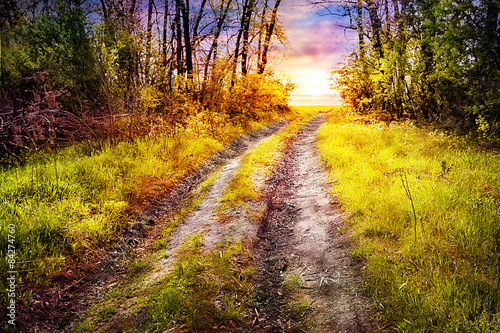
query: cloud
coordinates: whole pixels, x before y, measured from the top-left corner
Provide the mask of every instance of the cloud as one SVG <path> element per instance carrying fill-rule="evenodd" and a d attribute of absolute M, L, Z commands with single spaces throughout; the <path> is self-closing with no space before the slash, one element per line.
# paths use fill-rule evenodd
<path fill-rule="evenodd" d="M 330 89 L 331 81 L 331 72 L 338 67 L 338 63 L 343 61 L 343 57 L 352 46 L 353 34 L 345 31 L 339 25 L 334 16 L 319 14 L 325 10 L 302 5 L 305 1 L 292 0 L 283 3 L 280 13 L 280 21 L 283 25 L 290 45 L 286 47 L 278 47 L 276 51 L 283 56 L 284 60 L 277 66 L 276 71 L 288 77 L 299 86 L 292 95 L 292 101 L 303 103 L 305 101 L 313 102 L 315 98 L 322 101 L 322 106 L 330 95 L 333 103 L 326 103 L 332 105 L 339 104 L 338 95 Z"/>

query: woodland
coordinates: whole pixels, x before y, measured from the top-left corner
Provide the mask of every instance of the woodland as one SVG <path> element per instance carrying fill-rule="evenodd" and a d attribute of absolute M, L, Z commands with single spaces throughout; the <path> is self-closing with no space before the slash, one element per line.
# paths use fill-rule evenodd
<path fill-rule="evenodd" d="M 356 30 L 358 38 L 357 47 L 350 56 L 347 64 L 337 71 L 336 86 L 345 102 L 360 113 L 385 112 L 393 118 L 409 117 L 423 121 L 436 123 L 445 128 L 456 130 L 461 134 L 467 134 L 472 128 L 488 138 L 498 134 L 500 107 L 500 3 L 496 0 L 464 1 L 433 0 L 429 1 L 393 0 L 370 0 L 366 1 L 315 1 L 314 4 L 326 6 L 335 3 L 339 5 L 338 10 L 328 10 L 334 16 L 347 17 L 350 23 L 344 29 Z"/>
<path fill-rule="evenodd" d="M 203 113 L 208 122 L 229 121 L 240 124 L 261 119 L 266 113 L 283 112 L 287 107 L 286 98 L 291 88 L 265 76 L 271 42 L 285 38 L 277 22 L 277 14 L 281 0 L 274 2 L 249 0 L 241 1 L 135 1 L 21 1 L 7 0 L 1 2 L 1 62 L 0 77 L 2 126 L 0 132 L 3 161 L 23 164 L 29 155 L 55 143 L 102 139 L 123 140 L 148 133 L 158 116 L 172 131 L 183 128 L 192 116 Z"/>

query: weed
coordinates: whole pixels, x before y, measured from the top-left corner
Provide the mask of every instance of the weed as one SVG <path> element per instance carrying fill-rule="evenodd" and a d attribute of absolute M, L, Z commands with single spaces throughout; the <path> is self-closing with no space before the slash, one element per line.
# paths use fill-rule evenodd
<path fill-rule="evenodd" d="M 309 300 L 304 298 L 304 299 L 297 300 L 293 300 L 288 303 L 287 306 L 291 316 L 291 318 L 300 319 L 304 319 L 312 310 L 312 306 Z"/>
<path fill-rule="evenodd" d="M 286 291 L 291 291 L 298 287 L 302 284 L 302 277 L 299 275 L 295 273 L 291 273 L 293 274 L 286 275 L 283 285 L 283 289 Z"/>
<path fill-rule="evenodd" d="M 238 321 L 242 319 L 242 307 L 237 300 L 232 300 L 230 299 L 232 298 L 227 295 L 224 297 L 225 311 L 221 314 L 221 318 Z"/>
<path fill-rule="evenodd" d="M 130 266 L 129 271 L 129 276 L 134 277 L 141 275 L 141 274 L 150 270 L 152 266 L 151 263 L 142 259 L 135 259 L 137 260 L 133 260 Z"/>
<path fill-rule="evenodd" d="M 410 188 L 406 174 L 402 174 L 401 177 L 401 182 L 407 196 L 411 203 L 412 210 L 414 219 L 414 237 L 415 243 L 417 240 L 417 219 L 415 210 L 414 203 Z"/>
<path fill-rule="evenodd" d="M 77 324 L 76 324 L 72 331 L 74 333 L 82 333 L 91 332 L 92 328 L 92 326 L 88 320 L 84 320 Z"/>
<path fill-rule="evenodd" d="M 311 317 L 307 323 L 307 326 L 311 328 L 315 328 L 317 325 L 316 319 L 313 317 L 312 319 Z"/>
<path fill-rule="evenodd" d="M 94 322 L 98 323 L 104 321 L 108 320 L 111 317 L 117 313 L 116 309 L 113 305 L 107 304 L 99 310 L 98 314 L 94 317 Z"/>

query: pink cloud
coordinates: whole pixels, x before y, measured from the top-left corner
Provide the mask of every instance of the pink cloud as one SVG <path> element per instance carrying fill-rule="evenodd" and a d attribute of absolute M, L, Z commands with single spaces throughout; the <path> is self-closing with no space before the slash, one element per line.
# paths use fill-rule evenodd
<path fill-rule="evenodd" d="M 330 79 L 332 71 L 338 67 L 338 63 L 343 61 L 343 55 L 347 53 L 355 39 L 352 33 L 344 31 L 344 28 L 340 27 L 333 16 L 319 16 L 314 8 L 298 5 L 305 2 L 296 0 L 286 2 L 281 10 L 280 21 L 283 25 L 290 45 L 286 47 L 278 47 L 277 52 L 283 55 L 285 59 L 278 67 L 278 72 L 290 78 L 300 86 L 292 96 L 292 100 L 311 103 L 315 100 L 321 100 L 320 104 L 324 105 L 327 96 L 331 96 L 332 105 L 339 104 L 338 96 L 330 87 L 331 83 Z"/>

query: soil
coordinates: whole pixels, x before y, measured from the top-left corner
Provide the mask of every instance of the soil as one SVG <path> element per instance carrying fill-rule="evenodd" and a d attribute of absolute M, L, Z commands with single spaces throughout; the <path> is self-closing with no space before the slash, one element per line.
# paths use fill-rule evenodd
<path fill-rule="evenodd" d="M 256 265 L 254 289 L 256 298 L 253 310 L 245 313 L 239 331 L 262 332 L 345 332 L 356 333 L 377 331 L 376 314 L 360 289 L 363 265 L 347 255 L 349 248 L 348 235 L 342 232 L 344 220 L 334 197 L 328 193 L 329 186 L 316 147 L 316 133 L 325 120 L 324 115 L 314 118 L 305 125 L 296 136 L 288 140 L 286 148 L 267 180 L 262 179 L 263 199 L 252 202 L 248 208 L 229 211 L 226 220 L 214 214 L 219 200 L 238 168 L 241 157 L 265 138 L 281 129 L 287 122 L 281 121 L 239 138 L 184 179 L 163 199 L 150 206 L 126 232 L 120 244 L 106 254 L 96 270 L 55 295 L 42 298 L 30 310 L 37 325 L 31 332 L 43 329 L 52 332 L 71 331 L 75 318 L 83 318 L 90 306 L 103 298 L 107 291 L 126 278 L 131 259 L 145 254 L 162 231 L 163 221 L 172 218 L 192 197 L 194 190 L 213 173 L 220 169 L 220 173 L 197 208 L 171 233 L 165 253 L 155 264 L 155 269 L 145 278 L 143 286 L 151 286 L 167 273 L 178 249 L 188 236 L 199 232 L 203 234 L 204 251 L 208 251 L 225 238 L 246 240 L 245 244 L 250 244 Z M 112 327 L 123 323 L 120 318 L 126 317 L 128 304 L 123 304 L 108 321 L 107 332 L 119 332 Z M 257 212 L 251 218 L 249 212 Z"/>

